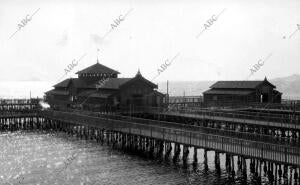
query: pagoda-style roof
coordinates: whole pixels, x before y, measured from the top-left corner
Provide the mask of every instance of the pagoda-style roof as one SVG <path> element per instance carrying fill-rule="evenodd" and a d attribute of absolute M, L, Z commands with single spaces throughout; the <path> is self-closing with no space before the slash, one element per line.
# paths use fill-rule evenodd
<path fill-rule="evenodd" d="M 103 84 L 100 89 L 119 89 L 120 86 L 126 83 L 132 79 L 133 78 L 111 78 Z"/>
<path fill-rule="evenodd" d="M 59 83 L 53 86 L 56 88 L 57 87 L 61 87 L 65 88 L 69 86 L 70 83 L 73 83 L 74 86 L 78 88 L 91 88 L 91 86 L 88 86 L 85 81 L 77 78 L 70 78 L 66 79 Z"/>
<path fill-rule="evenodd" d="M 66 79 L 59 83 L 53 86 L 56 88 L 59 87 L 67 88 L 71 82 L 72 84 L 73 82 L 74 87 L 79 88 L 96 88 L 97 82 L 96 82 L 92 84 L 87 85 L 84 81 L 78 78 L 68 78 L 70 79 Z M 126 83 L 132 79 L 133 78 L 109 78 L 108 80 L 103 83 L 103 85 L 101 85 L 100 89 L 119 89 L 120 86 Z"/>
<path fill-rule="evenodd" d="M 66 79 L 54 85 L 53 87 L 67 87 L 69 84 L 71 80 L 71 78 L 67 78 L 69 79 Z"/>
<path fill-rule="evenodd" d="M 97 63 L 82 70 L 77 72 L 76 74 L 104 74 L 120 74 L 119 72 L 103 65 L 97 62 Z"/>
<path fill-rule="evenodd" d="M 90 83 L 86 83 L 83 79 L 79 78 L 69 78 L 62 81 L 55 85 L 54 84 L 55 91 L 57 90 L 61 91 L 61 88 L 67 89 L 70 85 L 78 89 L 85 89 L 84 92 L 79 93 L 79 96 L 83 96 L 92 92 L 93 96 L 101 96 L 99 95 L 98 94 L 98 90 L 105 89 L 117 91 L 137 81 L 142 81 L 146 84 L 152 88 L 157 88 L 157 85 L 146 79 L 142 76 L 140 72 L 138 72 L 136 76 L 132 78 L 110 78 L 104 79 Z M 65 92 L 56 92 L 53 94 L 67 94 L 65 90 L 63 91 Z M 53 92 L 47 92 L 48 94 Z"/>
<path fill-rule="evenodd" d="M 135 77 L 131 78 L 110 78 L 101 85 L 100 89 L 119 89 L 132 83 L 137 80 L 141 80 L 143 81 L 151 87 L 153 88 L 157 88 L 157 85 L 148 80 L 141 75 L 140 71 L 139 70 Z M 96 84 L 95 85 L 96 87 Z"/>
<path fill-rule="evenodd" d="M 158 88 L 158 86 L 152 82 L 148 80 L 141 75 L 140 71 L 138 71 L 135 77 L 130 79 L 127 83 L 122 84 L 120 87 L 126 86 L 136 81 L 137 80 L 141 80 L 145 82 L 147 84 L 152 88 Z"/>
<path fill-rule="evenodd" d="M 44 94 L 53 95 L 69 95 L 69 92 L 68 91 L 60 90 L 53 89 L 48 91 Z"/>

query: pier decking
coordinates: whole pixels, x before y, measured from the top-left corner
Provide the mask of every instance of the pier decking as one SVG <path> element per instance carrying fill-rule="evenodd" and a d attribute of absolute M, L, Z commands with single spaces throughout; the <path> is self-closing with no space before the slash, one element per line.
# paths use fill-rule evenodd
<path fill-rule="evenodd" d="M 204 158 L 207 163 L 207 151 L 212 150 L 215 154 L 215 165 L 218 170 L 220 167 L 219 153 L 226 153 L 226 168 L 231 171 L 234 177 L 234 156 L 238 156 L 239 166 L 245 176 L 248 169 L 245 161 L 250 159 L 250 171 L 258 176 L 258 172 L 262 173 L 262 166 L 270 179 L 277 176 L 282 169 L 285 177 L 287 173 L 294 174 L 295 179 L 299 177 L 300 169 L 300 130 L 299 117 L 290 114 L 284 115 L 278 115 L 267 113 L 255 113 L 239 111 L 232 111 L 193 109 L 179 110 L 142 108 L 125 110 L 120 109 L 117 113 L 114 109 L 109 109 L 110 112 L 95 112 L 75 110 L 42 110 L 39 106 L 37 101 L 3 101 L 0 105 L 0 130 L 13 131 L 20 129 L 34 129 L 43 130 L 62 131 L 77 137 L 95 140 L 103 144 L 105 142 L 108 144 L 123 150 L 129 150 L 139 154 L 146 154 L 150 157 L 160 157 L 168 158 L 171 154 L 174 162 L 178 161 L 182 152 L 182 161 L 186 166 L 190 148 L 194 150 L 194 160 L 193 164 L 197 164 L 197 149 L 204 149 Z"/>
<path fill-rule="evenodd" d="M 167 115 L 180 116 L 191 118 L 204 119 L 206 119 L 220 121 L 224 121 L 236 123 L 242 123 L 250 125 L 255 125 L 271 127 L 284 128 L 300 129 L 300 123 L 289 123 L 284 120 L 280 118 L 276 121 L 276 118 L 268 117 L 264 120 L 258 120 L 256 117 L 247 115 L 226 113 L 210 112 L 197 112 L 193 113 L 177 112 L 168 112 L 163 114 Z M 250 118 L 255 118 L 253 119 Z"/>
<path fill-rule="evenodd" d="M 144 124 L 138 123 L 135 120 L 129 121 L 118 120 L 109 118 L 104 118 L 86 115 L 75 114 L 70 112 L 50 111 L 41 112 L 42 117 L 70 123 L 80 125 L 101 129 L 111 130 L 109 131 L 119 132 L 147 137 L 190 146 L 201 148 L 205 148 L 218 151 L 251 157 L 269 160 L 270 161 L 278 162 L 293 165 L 300 166 L 300 147 L 295 147 L 277 144 L 272 144 L 261 141 L 254 141 L 243 139 L 239 139 L 228 136 L 213 134 L 207 134 L 197 131 L 197 127 L 182 128 L 180 129 L 171 124 L 169 125 L 157 126 L 161 124 L 157 123 L 146 121 Z"/>

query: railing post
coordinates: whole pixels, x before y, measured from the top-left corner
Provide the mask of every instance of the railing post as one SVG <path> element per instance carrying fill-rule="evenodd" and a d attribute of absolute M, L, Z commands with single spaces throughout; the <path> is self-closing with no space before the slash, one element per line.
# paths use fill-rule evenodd
<path fill-rule="evenodd" d="M 285 147 L 284 149 L 285 161 L 287 164 L 287 148 Z"/>
<path fill-rule="evenodd" d="M 191 137 L 192 133 L 190 131 L 190 140 L 189 144 L 191 145 Z"/>
<path fill-rule="evenodd" d="M 222 136 L 221 139 L 222 149 L 224 152 L 224 138 Z"/>
<path fill-rule="evenodd" d="M 242 152 L 243 150 L 243 140 L 240 140 L 240 144 L 241 150 L 240 148 L 240 153 L 243 154 Z"/>
<path fill-rule="evenodd" d="M 259 157 L 263 158 L 263 146 L 261 146 L 261 156 Z"/>

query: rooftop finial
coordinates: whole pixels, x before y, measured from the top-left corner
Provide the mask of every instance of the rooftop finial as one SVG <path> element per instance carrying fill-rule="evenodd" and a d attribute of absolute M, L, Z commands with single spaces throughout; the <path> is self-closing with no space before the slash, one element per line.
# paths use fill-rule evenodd
<path fill-rule="evenodd" d="M 99 63 L 98 57 L 98 53 L 100 50 L 101 49 L 97 48 L 97 63 Z"/>
<path fill-rule="evenodd" d="M 137 72 L 136 76 L 142 76 L 140 70 L 140 68 L 138 68 L 138 72 Z"/>

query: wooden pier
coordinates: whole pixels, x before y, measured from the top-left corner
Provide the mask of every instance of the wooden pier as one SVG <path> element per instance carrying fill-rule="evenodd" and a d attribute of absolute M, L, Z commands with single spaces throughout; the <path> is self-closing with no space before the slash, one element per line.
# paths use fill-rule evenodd
<path fill-rule="evenodd" d="M 192 164 L 197 167 L 198 161 L 197 155 L 199 150 L 204 150 L 204 164 L 207 168 L 207 151 L 214 151 L 215 157 L 214 161 L 216 169 L 220 169 L 220 154 L 226 154 L 225 167 L 234 178 L 236 170 L 241 170 L 246 177 L 249 171 L 258 179 L 264 174 L 266 174 L 270 182 L 280 178 L 284 178 L 291 182 L 299 183 L 300 163 L 300 144 L 299 133 L 300 129 L 299 120 L 294 117 L 287 118 L 283 117 L 278 121 L 274 120 L 270 121 L 262 120 L 265 119 L 271 120 L 273 116 L 262 118 L 267 115 L 261 114 L 258 119 L 251 113 L 238 114 L 232 115 L 232 112 L 228 114 L 211 111 L 189 110 L 191 112 L 142 110 L 132 111 L 112 112 L 100 113 L 69 110 L 61 111 L 39 109 L 36 102 L 28 102 L 32 105 L 16 103 L 16 106 L 11 105 L 9 110 L 3 105 L 4 109 L 0 109 L 0 129 L 3 131 L 12 131 L 20 129 L 62 131 L 70 135 L 75 137 L 94 140 L 100 143 L 109 145 L 114 148 L 149 157 L 164 160 L 172 159 L 175 164 L 181 161 L 185 167 L 191 163 L 188 159 L 193 158 Z M 262 128 L 262 131 L 252 130 L 251 127 Z M 292 137 L 286 139 L 286 133 Z M 238 169 L 235 169 L 235 161 L 238 165 Z M 285 123 L 281 121 L 287 119 Z M 194 156 L 189 156 L 192 152 Z M 126 116 L 120 116 L 121 113 Z M 12 114 L 8 113 L 10 110 Z"/>
<path fill-rule="evenodd" d="M 259 135 L 264 135 L 273 136 L 275 140 L 278 139 L 293 140 L 300 141 L 300 124 L 299 115 L 289 114 L 279 114 L 258 112 L 258 113 L 238 111 L 211 110 L 203 109 L 177 109 L 155 108 L 145 108 L 141 107 L 139 108 L 123 110 L 122 113 L 126 115 L 134 116 L 149 119 L 160 120 L 185 124 L 188 125 L 195 125 L 220 129 L 232 130 L 234 131 L 252 133 Z"/>

